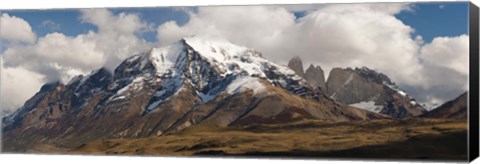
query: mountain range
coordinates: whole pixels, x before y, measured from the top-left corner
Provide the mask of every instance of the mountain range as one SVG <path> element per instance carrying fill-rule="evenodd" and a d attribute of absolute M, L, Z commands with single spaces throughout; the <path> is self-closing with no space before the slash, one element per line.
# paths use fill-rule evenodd
<path fill-rule="evenodd" d="M 68 148 L 81 146 L 82 144 L 104 138 L 137 138 L 166 135 L 180 132 L 186 128 L 207 127 L 239 127 L 264 124 L 275 124 L 305 120 L 322 120 L 334 122 L 349 122 L 382 119 L 398 119 L 428 115 L 426 110 L 410 96 L 400 89 L 385 75 L 365 67 L 361 68 L 333 68 L 326 81 L 321 66 L 310 65 L 304 73 L 301 58 L 295 57 L 289 62 L 288 67 L 277 64 L 262 57 L 262 53 L 252 49 L 236 45 L 221 39 L 207 39 L 200 37 L 189 37 L 167 46 L 157 48 L 125 59 L 113 72 L 105 68 L 98 69 L 85 76 L 79 75 L 66 84 L 58 82 L 46 84 L 18 110 L 2 119 L 3 140 L 12 147 L 23 148 L 38 144 L 54 143 Z M 447 104 L 443 108 L 451 108 Z"/>
<path fill-rule="evenodd" d="M 320 66 L 310 65 L 308 69 L 304 72 L 301 66 L 302 62 L 300 58 L 294 56 L 290 61 L 288 66 L 299 75 L 303 75 L 304 79 L 312 85 L 312 86 L 321 88 L 328 96 L 336 101 L 336 102 L 382 114 L 388 115 L 394 118 L 401 118 L 419 116 L 427 112 L 428 111 L 413 98 L 404 91 L 397 87 L 395 83 L 386 75 L 365 67 L 352 69 L 353 68 L 333 68 L 330 72 L 328 79 L 326 81 L 325 79 L 323 71 Z"/>
<path fill-rule="evenodd" d="M 467 119 L 467 104 L 468 92 L 465 92 L 456 98 L 441 105 L 429 111 L 426 110 L 424 106 L 419 103 L 412 97 L 402 90 L 386 75 L 366 67 L 356 68 L 334 68 L 330 71 L 327 81 L 321 66 L 310 65 L 304 73 L 302 61 L 299 57 L 293 57 L 287 65 L 300 76 L 303 76 L 306 81 L 313 87 L 317 87 L 326 93 L 332 99 L 339 103 L 382 114 L 398 119 L 412 117 L 452 119 Z"/>

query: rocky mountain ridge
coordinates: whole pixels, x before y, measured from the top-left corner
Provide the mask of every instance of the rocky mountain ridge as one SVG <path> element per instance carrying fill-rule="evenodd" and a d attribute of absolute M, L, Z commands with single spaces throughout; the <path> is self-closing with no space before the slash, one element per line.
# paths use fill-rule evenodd
<path fill-rule="evenodd" d="M 466 120 L 468 116 L 468 92 L 465 92 L 456 98 L 452 100 L 447 102 L 440 106 L 422 115 L 422 117 L 431 118 L 455 119 L 462 119 Z"/>
<path fill-rule="evenodd" d="M 122 138 L 155 136 L 178 132 L 186 128 L 198 126 L 241 126 L 255 124 L 274 124 L 309 119 L 329 120 L 333 122 L 376 119 L 389 119 L 388 116 L 336 103 L 323 91 L 311 86 L 301 77 L 287 67 L 276 64 L 263 58 L 260 52 L 221 40 L 209 40 L 199 37 L 191 37 L 165 47 L 155 48 L 148 52 L 132 56 L 121 63 L 112 73 L 103 68 L 97 70 L 86 76 L 76 76 L 68 84 L 54 83 L 45 85 L 17 111 L 3 119 L 4 142 L 11 146 L 27 146 L 42 143 L 53 143 L 67 147 L 75 147 L 87 142 L 103 138 Z"/>
<path fill-rule="evenodd" d="M 325 82 L 320 66 L 315 66 L 311 65 L 307 71 L 314 72 L 310 70 L 317 69 L 317 73 L 303 74 L 308 76 L 304 78 L 312 85 L 315 86 L 323 87 L 327 94 L 328 95 L 339 103 L 379 113 L 388 115 L 394 118 L 402 118 L 420 116 L 428 111 L 413 98 L 396 86 L 396 84 L 386 75 L 365 67 L 352 69 L 353 68 L 333 68 L 330 72 L 328 79 Z M 301 63 L 301 58 L 293 58 L 297 63 Z"/>

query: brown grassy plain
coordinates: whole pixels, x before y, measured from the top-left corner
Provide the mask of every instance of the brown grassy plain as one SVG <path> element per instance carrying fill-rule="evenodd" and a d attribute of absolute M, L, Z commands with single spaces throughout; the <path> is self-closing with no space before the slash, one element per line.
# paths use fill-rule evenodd
<path fill-rule="evenodd" d="M 85 144 L 77 148 L 68 151 L 68 153 L 79 154 L 92 154 L 166 156 L 216 155 L 241 156 L 296 157 L 308 158 L 312 157 L 359 158 L 410 159 L 466 160 L 467 156 L 467 123 L 463 120 L 421 119 L 406 119 L 404 120 L 383 120 L 337 123 L 315 120 L 306 120 L 293 123 L 269 125 L 255 125 L 240 127 L 217 127 L 206 125 L 199 125 L 177 133 L 154 137 L 133 139 L 129 138 L 113 139 L 104 139 Z"/>

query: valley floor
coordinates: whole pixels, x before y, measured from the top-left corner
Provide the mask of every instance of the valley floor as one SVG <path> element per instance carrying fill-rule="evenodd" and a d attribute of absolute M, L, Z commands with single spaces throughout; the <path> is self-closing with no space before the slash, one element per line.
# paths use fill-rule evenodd
<path fill-rule="evenodd" d="M 372 158 L 395 159 L 419 159 L 442 160 L 467 160 L 467 122 L 463 120 L 417 119 L 407 119 L 396 121 L 388 120 L 336 123 L 312 120 L 286 124 L 264 125 L 230 128 L 223 128 L 203 125 L 187 129 L 181 132 L 157 137 L 134 139 L 105 139 L 85 144 L 73 150 L 56 150 L 48 146 L 38 147 L 30 152 L 56 152 L 72 154 L 100 154 L 133 155 L 165 156 L 216 155 L 269 157 L 332 158 Z"/>

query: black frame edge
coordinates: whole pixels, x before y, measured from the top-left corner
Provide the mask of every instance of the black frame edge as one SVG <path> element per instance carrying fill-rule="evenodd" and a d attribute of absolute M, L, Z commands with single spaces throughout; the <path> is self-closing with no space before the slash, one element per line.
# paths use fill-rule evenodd
<path fill-rule="evenodd" d="M 479 152 L 479 96 L 479 45 L 479 8 L 474 4 L 470 1 L 469 8 L 469 60 L 470 69 L 469 72 L 470 76 L 469 77 L 469 112 L 468 118 L 469 120 L 468 124 L 469 128 L 468 149 L 468 157 L 470 162 L 479 157 Z"/>

